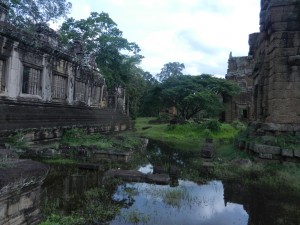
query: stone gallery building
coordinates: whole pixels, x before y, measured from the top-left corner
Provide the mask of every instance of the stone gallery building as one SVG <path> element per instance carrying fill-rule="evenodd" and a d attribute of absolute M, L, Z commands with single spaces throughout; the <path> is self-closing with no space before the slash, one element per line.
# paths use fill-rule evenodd
<path fill-rule="evenodd" d="M 36 32 L 30 33 L 21 30 L 6 22 L 5 17 L 7 10 L 6 6 L 1 4 L 0 39 L 0 139 L 12 131 L 21 130 L 28 131 L 28 139 L 35 140 L 49 138 L 55 138 L 61 136 L 63 129 L 77 126 L 82 127 L 87 127 L 91 130 L 110 131 L 127 129 L 130 125 L 129 119 L 125 114 L 125 91 L 121 89 L 114 91 L 115 96 L 108 95 L 105 89 L 105 80 L 96 67 L 95 60 L 84 51 L 84 44 L 77 42 L 67 48 L 59 43 L 57 33 L 45 25 L 36 25 Z M 112 108 L 107 107 L 108 102 Z"/>

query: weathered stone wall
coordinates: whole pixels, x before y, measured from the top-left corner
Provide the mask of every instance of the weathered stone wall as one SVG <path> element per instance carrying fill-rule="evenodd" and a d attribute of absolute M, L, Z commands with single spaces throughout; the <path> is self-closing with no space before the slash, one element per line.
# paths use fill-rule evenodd
<path fill-rule="evenodd" d="M 32 141 L 46 139 L 53 139 L 61 137 L 63 130 L 75 127 L 86 127 L 92 130 L 105 132 L 123 130 L 131 127 L 130 120 L 126 114 L 126 99 L 125 90 L 121 88 L 113 91 L 113 96 L 109 96 L 105 91 L 105 80 L 96 68 L 95 59 L 87 54 L 83 43 L 76 41 L 70 46 L 63 46 L 58 40 L 57 33 L 45 25 L 36 24 L 36 32 L 30 33 L 21 30 L 6 22 L 2 13 L 0 4 L 0 111 L 0 142 L 14 132 L 21 131 L 25 133 L 28 140 Z"/>
<path fill-rule="evenodd" d="M 40 209 L 40 203 L 41 185 L 48 172 L 48 167 L 40 163 L 29 160 L 17 160 L 11 161 L 0 162 L 7 167 L 5 168 L 0 168 L 0 224 L 11 225 L 15 224 L 22 225 L 33 225 L 41 223 L 42 215 Z"/>
<path fill-rule="evenodd" d="M 254 59 L 254 68 L 253 72 L 254 86 L 254 120 L 263 124 L 261 128 L 266 131 L 275 132 L 300 132 L 300 39 L 300 2 L 297 0 L 261 0 L 260 27 L 260 33 L 251 34 L 249 40 L 250 48 L 249 55 L 252 55 Z"/>
<path fill-rule="evenodd" d="M 241 89 L 241 93 L 239 95 L 235 96 L 231 99 L 225 100 L 226 109 L 225 114 L 225 122 L 231 122 L 235 120 L 239 120 L 248 121 L 252 119 L 252 103 L 253 85 L 253 81 L 251 77 L 253 68 L 253 61 L 252 57 L 232 57 L 232 54 L 230 53 L 228 64 L 228 68 L 227 73 L 225 78 L 234 82 L 238 84 Z"/>
<path fill-rule="evenodd" d="M 4 142 L 7 137 L 19 131 L 23 132 L 28 141 L 52 140 L 61 138 L 65 129 L 76 127 L 88 128 L 90 132 L 109 132 L 126 130 L 131 128 L 131 122 L 127 115 L 110 108 L 104 108 L 100 109 L 49 103 L 18 101 L 4 100 L 0 100 L 1 107 L 0 108 L 0 144 L 2 136 Z"/>

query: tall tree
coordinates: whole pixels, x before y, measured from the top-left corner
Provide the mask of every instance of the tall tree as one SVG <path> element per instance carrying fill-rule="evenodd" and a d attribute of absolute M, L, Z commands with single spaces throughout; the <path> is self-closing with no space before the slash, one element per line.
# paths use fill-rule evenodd
<path fill-rule="evenodd" d="M 174 77 L 179 76 L 184 74 L 182 72 L 185 67 L 186 66 L 182 63 L 176 62 L 170 62 L 166 64 L 165 63 L 159 74 L 157 74 L 158 79 L 162 82 L 166 80 L 171 77 Z"/>
<path fill-rule="evenodd" d="M 130 42 L 126 39 L 122 37 L 122 31 L 119 30 L 116 23 L 111 19 L 107 13 L 101 12 L 103 13 L 92 12 L 87 19 L 76 20 L 71 18 L 64 22 L 61 27 L 60 32 L 63 42 L 67 44 L 80 40 L 86 45 L 86 53 L 95 55 L 97 65 L 105 76 L 108 87 L 122 86 L 126 86 L 130 78 L 130 68 L 137 64 L 141 61 L 142 57 L 139 53 L 140 49 L 136 43 Z"/>
<path fill-rule="evenodd" d="M 66 16 L 69 13 L 72 6 L 71 3 L 66 0 L 8 0 L 2 0 L 5 5 L 6 3 L 9 7 L 8 19 L 14 23 L 14 25 L 23 27 L 24 28 L 29 28 L 38 23 L 44 23 L 42 24 L 48 23 L 52 21 L 56 21 L 61 18 Z"/>
<path fill-rule="evenodd" d="M 216 78 L 209 75 L 204 74 L 199 76 L 192 76 L 188 75 L 171 77 L 153 88 L 149 93 L 147 97 L 149 102 L 155 103 L 154 107 L 170 107 L 174 106 L 177 108 L 178 114 L 181 118 L 185 119 L 189 119 L 201 111 L 205 111 L 209 115 L 214 116 L 219 114 L 222 109 L 222 96 L 231 96 L 238 93 L 239 89 L 236 85 L 224 79 Z"/>

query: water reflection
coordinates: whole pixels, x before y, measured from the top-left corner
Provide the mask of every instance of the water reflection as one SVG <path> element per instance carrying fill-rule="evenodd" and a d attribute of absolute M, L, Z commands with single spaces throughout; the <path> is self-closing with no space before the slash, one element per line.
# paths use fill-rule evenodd
<path fill-rule="evenodd" d="M 248 224 L 248 215 L 242 205 L 231 203 L 224 204 L 224 188 L 222 182 L 218 181 L 212 181 L 205 185 L 199 185 L 193 182 L 179 180 L 179 187 L 172 187 L 141 183 L 126 184 L 119 186 L 113 198 L 118 201 L 124 201 L 128 203 L 128 207 L 122 209 L 120 214 L 111 222 L 112 225 L 127 224 L 131 224 L 138 221 L 148 224 L 155 224 L 159 225 L 172 224 L 184 224 L 197 225 L 201 224 L 210 225 L 217 224 L 230 225 L 235 224 L 244 225 Z"/>

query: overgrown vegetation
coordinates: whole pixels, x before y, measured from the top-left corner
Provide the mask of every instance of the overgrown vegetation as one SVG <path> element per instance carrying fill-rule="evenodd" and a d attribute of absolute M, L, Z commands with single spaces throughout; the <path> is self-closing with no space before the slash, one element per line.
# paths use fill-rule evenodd
<path fill-rule="evenodd" d="M 243 183 L 247 185 L 252 185 L 257 187 L 262 186 L 278 191 L 288 191 L 295 193 L 300 192 L 300 165 L 292 163 L 270 163 L 272 164 L 256 163 L 251 155 L 234 147 L 234 137 L 246 139 L 245 133 L 249 132 L 241 122 L 235 121 L 231 124 L 220 124 L 220 130 L 214 128 L 218 126 L 216 121 L 207 121 L 203 123 L 188 123 L 176 125 L 162 124 L 148 124 L 154 118 L 140 118 L 136 120 L 135 128 L 140 135 L 165 143 L 171 147 L 175 152 L 184 153 L 188 156 L 185 160 L 185 166 L 182 171 L 182 177 L 201 183 L 214 178 L 224 180 Z M 262 139 L 249 139 L 255 141 L 262 143 L 274 143 L 278 146 L 290 147 L 299 149 L 295 143 L 299 143 L 298 137 L 284 136 L 273 137 Z M 206 137 L 212 138 L 215 149 L 215 156 L 211 167 L 205 167 L 204 162 L 199 155 Z M 235 159 L 252 161 L 252 163 L 244 166 L 237 163 L 232 163 Z"/>
<path fill-rule="evenodd" d="M 21 132 L 17 132 L 16 134 L 12 135 L 8 138 L 8 144 L 12 147 L 16 149 L 26 149 L 28 146 L 28 142 L 26 140 L 25 135 Z"/>
<path fill-rule="evenodd" d="M 149 121 L 154 120 L 154 118 L 138 118 L 135 124 L 136 132 L 142 136 L 152 139 L 164 142 L 164 143 L 168 144 L 178 150 L 187 150 L 200 151 L 200 147 L 203 145 L 205 138 L 212 138 L 220 140 L 221 139 L 225 142 L 231 142 L 235 136 L 239 131 L 239 129 L 235 128 L 229 124 L 222 124 L 215 120 L 210 120 L 200 123 L 188 122 L 184 124 L 180 124 L 172 125 L 166 123 L 162 124 L 149 124 Z"/>
<path fill-rule="evenodd" d="M 260 144 L 264 144 L 273 146 L 277 146 L 281 148 L 282 149 L 286 149 L 293 150 L 300 149 L 300 136 L 298 135 L 283 134 L 279 135 L 267 136 L 255 136 L 251 135 L 253 132 L 254 128 L 249 126 L 246 130 L 246 128 L 236 136 L 236 140 L 239 141 L 252 142 Z"/>
<path fill-rule="evenodd" d="M 102 150 L 109 150 L 119 152 L 132 150 L 136 148 L 141 144 L 141 140 L 137 137 L 131 133 L 125 132 L 118 134 L 106 136 L 98 133 L 89 134 L 83 129 L 76 128 L 66 131 L 61 141 L 62 145 L 75 146 L 94 147 L 95 149 Z"/>
<path fill-rule="evenodd" d="M 48 215 L 46 220 L 39 225 L 75 225 L 98 224 L 102 224 L 108 221 L 112 220 L 119 211 L 122 205 L 118 202 L 114 202 L 111 198 L 111 194 L 113 194 L 109 192 L 112 191 L 116 188 L 116 186 L 121 181 L 112 179 L 104 187 L 100 188 L 93 188 L 88 190 L 83 193 L 84 196 L 80 204 L 80 207 L 76 210 L 70 215 L 65 215 L 60 212 L 59 205 L 54 204 L 49 209 L 49 206 L 43 208 L 43 212 Z"/>

